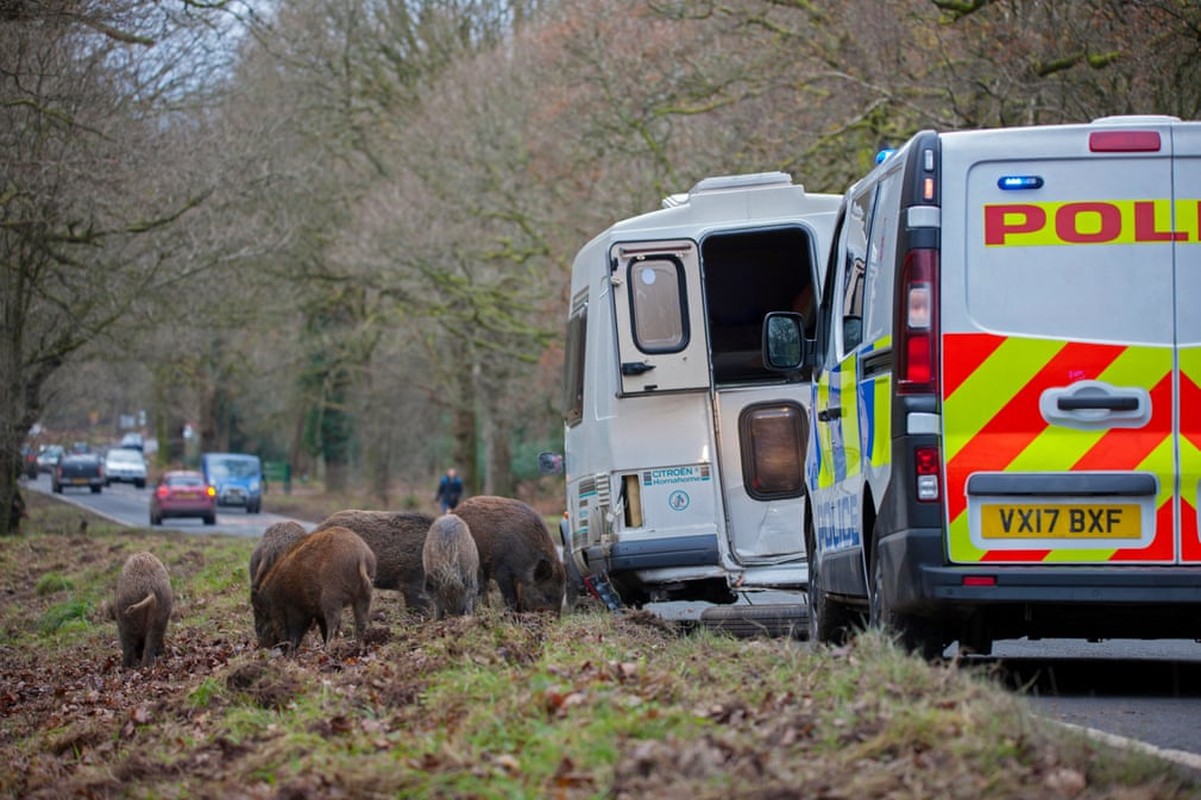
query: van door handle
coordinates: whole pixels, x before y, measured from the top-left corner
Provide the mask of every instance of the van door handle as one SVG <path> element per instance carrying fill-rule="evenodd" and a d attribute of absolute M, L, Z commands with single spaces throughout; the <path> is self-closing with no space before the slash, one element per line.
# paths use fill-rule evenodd
<path fill-rule="evenodd" d="M 1059 396 L 1057 400 L 1057 408 L 1063 411 L 1098 409 L 1116 411 L 1133 411 L 1139 408 L 1139 398 L 1132 396 Z"/>
<path fill-rule="evenodd" d="M 625 376 L 635 376 L 640 375 L 654 369 L 655 365 L 644 362 L 623 362 L 621 365 L 621 373 Z"/>
<path fill-rule="evenodd" d="M 830 406 L 832 407 L 818 411 L 818 420 L 824 422 L 840 418 L 841 414 L 841 408 L 837 406 Z"/>
<path fill-rule="evenodd" d="M 1040 394 L 1038 407 L 1041 416 L 1048 424 L 1086 430 L 1103 430 L 1117 428 L 1141 428 L 1150 421 L 1152 414 L 1152 397 L 1146 388 L 1135 386 L 1116 386 L 1096 380 L 1081 380 L 1067 386 L 1049 387 Z"/>

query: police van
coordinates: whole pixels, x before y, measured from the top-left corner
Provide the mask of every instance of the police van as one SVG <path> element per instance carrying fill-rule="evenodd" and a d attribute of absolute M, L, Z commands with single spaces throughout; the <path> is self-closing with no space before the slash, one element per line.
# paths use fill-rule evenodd
<path fill-rule="evenodd" d="M 828 257 L 840 196 L 808 193 L 783 172 L 706 178 L 685 194 L 669 196 L 659 210 L 619 222 L 586 244 L 574 260 L 566 341 L 564 418 L 567 513 L 562 533 L 567 569 L 612 606 L 672 600 L 730 603 L 753 589 L 794 589 L 794 610 L 803 615 L 807 565 L 798 525 L 804 505 L 803 469 L 810 394 L 807 372 L 785 374 L 765 368 L 762 353 L 763 321 L 768 311 L 797 311 L 815 327 L 819 274 Z"/>
<path fill-rule="evenodd" d="M 810 636 L 835 641 L 863 616 L 894 629 L 908 647 L 934 657 L 956 639 L 962 649 L 988 653 L 995 638 L 1201 637 L 1201 222 L 1201 124 L 1164 117 L 1120 117 L 1085 124 L 947 133 L 921 132 L 848 190 L 840 212 L 835 248 L 825 275 L 816 345 L 804 529 L 809 562 Z"/>

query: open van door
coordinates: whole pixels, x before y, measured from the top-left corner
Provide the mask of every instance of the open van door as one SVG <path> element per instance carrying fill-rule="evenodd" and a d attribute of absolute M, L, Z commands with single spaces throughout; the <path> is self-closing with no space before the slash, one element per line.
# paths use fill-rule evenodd
<path fill-rule="evenodd" d="M 622 396 L 689 390 L 708 390 L 709 374 L 697 246 L 693 241 L 678 241 L 617 244 L 611 250 L 611 281 L 616 321 Z"/>

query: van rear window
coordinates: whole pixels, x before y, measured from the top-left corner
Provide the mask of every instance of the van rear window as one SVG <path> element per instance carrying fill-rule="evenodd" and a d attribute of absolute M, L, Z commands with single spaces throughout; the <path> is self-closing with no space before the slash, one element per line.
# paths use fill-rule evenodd
<path fill-rule="evenodd" d="M 644 353 L 666 353 L 680 351 L 687 343 L 685 310 L 683 304 L 684 290 L 682 265 L 672 257 L 630 261 L 628 268 L 628 282 L 633 320 L 633 332 L 636 346 Z"/>
<path fill-rule="evenodd" d="M 1138 242 L 1123 233 L 1137 228 L 1136 202 L 1172 182 L 1168 164 L 1144 158 L 1130 164 L 1114 159 L 1090 181 L 1082 180 L 1084 164 L 1069 160 L 981 162 L 968 171 L 967 248 L 963 274 L 968 312 L 973 325 L 996 333 L 1061 339 L 1161 344 L 1173 342 L 1173 242 L 1165 241 Z M 1037 197 L 1015 195 L 998 188 L 998 179 L 1006 175 L 1037 175 L 1045 182 Z M 956 248 L 943 246 L 944 282 L 958 271 Z M 1162 217 L 1146 222 L 1157 229 L 1171 230 L 1171 206 L 1164 204 Z M 1116 227 L 1112 236 L 1106 226 Z"/>

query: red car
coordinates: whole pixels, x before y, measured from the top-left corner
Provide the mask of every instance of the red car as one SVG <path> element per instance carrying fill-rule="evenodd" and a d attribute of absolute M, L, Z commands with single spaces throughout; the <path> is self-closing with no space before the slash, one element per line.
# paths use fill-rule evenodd
<path fill-rule="evenodd" d="M 160 525 L 165 517 L 202 517 L 205 525 L 214 525 L 216 521 L 216 489 L 206 483 L 201 473 L 194 471 L 169 471 L 163 475 L 155 490 L 150 503 L 150 525 Z"/>

